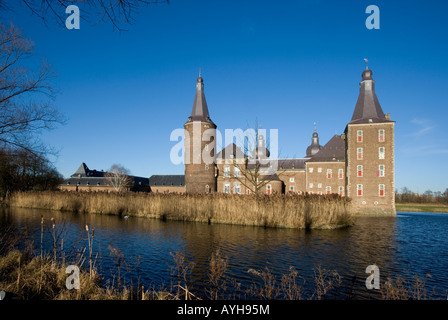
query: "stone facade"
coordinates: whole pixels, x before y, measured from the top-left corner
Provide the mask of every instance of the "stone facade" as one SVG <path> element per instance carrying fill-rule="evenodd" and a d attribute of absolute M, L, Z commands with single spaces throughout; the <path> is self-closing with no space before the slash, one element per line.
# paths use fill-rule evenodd
<path fill-rule="evenodd" d="M 351 198 L 354 207 L 360 212 L 380 214 L 395 214 L 394 183 L 395 168 L 394 157 L 394 130 L 395 122 L 390 120 L 390 116 L 383 113 L 375 93 L 371 70 L 367 69 L 362 73 L 362 80 L 360 84 L 360 92 L 351 121 L 347 125 L 343 135 L 336 135 L 323 146 L 319 145 L 319 137 L 315 128 L 310 145 L 306 150 L 306 157 L 298 159 L 272 159 L 268 161 L 277 161 L 277 171 L 263 177 L 267 179 L 260 190 L 265 194 L 282 193 L 295 193 L 330 194 L 334 193 Z M 203 90 L 203 80 L 199 76 L 192 114 L 185 125 L 185 146 L 186 154 L 185 173 L 186 193 L 193 192 L 251 193 L 250 183 L 241 171 L 252 169 L 245 164 L 248 157 L 254 159 L 263 153 L 269 159 L 269 150 L 260 153 L 258 149 L 252 154 L 245 154 L 234 145 L 226 146 L 218 155 L 215 165 L 211 163 L 206 164 L 202 156 L 210 150 L 214 151 L 215 143 L 209 139 L 203 139 L 202 135 L 209 129 L 216 129 L 216 125 L 210 120 Z M 265 145 L 259 144 L 261 151 Z M 200 134 L 193 134 L 194 130 Z"/>
<path fill-rule="evenodd" d="M 347 161 L 346 165 L 347 175 L 347 196 L 351 198 L 354 206 L 357 210 L 389 214 L 395 212 L 394 153 L 394 122 L 385 122 L 387 123 L 349 124 L 347 127 Z M 361 134 L 363 138 L 358 138 Z"/>

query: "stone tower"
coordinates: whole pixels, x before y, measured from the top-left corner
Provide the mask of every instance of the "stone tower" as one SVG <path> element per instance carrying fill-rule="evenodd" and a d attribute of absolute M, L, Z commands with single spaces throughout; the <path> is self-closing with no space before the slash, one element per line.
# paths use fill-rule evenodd
<path fill-rule="evenodd" d="M 391 215 L 395 215 L 395 193 L 394 130 L 395 122 L 390 120 L 390 115 L 383 113 L 375 92 L 375 82 L 372 78 L 372 71 L 367 68 L 362 74 L 362 78 L 359 95 L 351 121 L 347 125 L 345 130 L 346 148 L 346 195 L 351 198 L 354 209 L 361 213 L 367 213 Z"/>
<path fill-rule="evenodd" d="M 319 137 L 316 128 L 316 123 L 314 123 L 315 127 L 314 126 L 314 131 L 312 137 L 312 142 L 310 146 L 306 149 L 306 157 L 311 157 L 315 155 L 317 153 L 323 148 L 319 143 Z"/>
<path fill-rule="evenodd" d="M 210 118 L 204 92 L 204 87 L 203 78 L 199 75 L 196 86 L 196 94 L 191 115 L 188 120 L 184 125 L 185 139 L 185 184 L 187 193 L 203 193 L 216 192 L 216 165 L 215 161 L 216 149 L 216 126 Z"/>

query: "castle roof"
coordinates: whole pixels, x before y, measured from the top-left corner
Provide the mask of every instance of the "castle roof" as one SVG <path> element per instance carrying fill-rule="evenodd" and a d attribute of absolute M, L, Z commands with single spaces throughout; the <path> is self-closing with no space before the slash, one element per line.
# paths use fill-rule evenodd
<path fill-rule="evenodd" d="M 319 143 L 319 139 L 318 134 L 315 127 L 312 137 L 312 141 L 311 145 L 307 147 L 306 151 L 306 155 L 307 157 L 311 157 L 321 150 L 322 148 L 322 147 Z M 316 122 L 315 125 L 316 127 Z"/>
<path fill-rule="evenodd" d="M 83 162 L 80 166 L 76 171 L 75 173 L 70 176 L 73 177 L 103 177 L 104 175 L 104 171 L 90 170 L 87 165 Z"/>
<path fill-rule="evenodd" d="M 203 79 L 200 74 L 197 80 L 196 89 L 196 93 L 193 106 L 191 115 L 188 121 L 194 121 L 209 122 L 214 124 L 210 118 L 204 92 L 204 86 Z"/>
<path fill-rule="evenodd" d="M 303 158 L 299 159 L 279 159 L 278 162 L 278 169 L 281 170 L 304 170 L 305 168 L 305 162 L 309 159 L 307 158 Z"/>
<path fill-rule="evenodd" d="M 152 186 L 185 186 L 185 175 L 152 175 L 149 179 L 149 185 Z"/>
<path fill-rule="evenodd" d="M 345 161 L 345 142 L 340 135 L 335 134 L 320 151 L 315 154 L 311 159 L 307 160 L 307 162 L 320 162 Z"/>
<path fill-rule="evenodd" d="M 391 122 L 386 117 L 381 107 L 375 92 L 375 82 L 372 78 L 372 71 L 369 69 L 365 69 L 362 74 L 362 80 L 360 83 L 360 90 L 359 95 L 352 118 L 349 124 L 375 123 L 386 122 Z"/>
<path fill-rule="evenodd" d="M 232 157 L 236 159 L 244 159 L 246 156 L 242 151 L 240 147 L 238 147 L 235 143 L 231 143 L 224 148 L 217 154 L 216 158 L 219 159 L 231 159 Z"/>

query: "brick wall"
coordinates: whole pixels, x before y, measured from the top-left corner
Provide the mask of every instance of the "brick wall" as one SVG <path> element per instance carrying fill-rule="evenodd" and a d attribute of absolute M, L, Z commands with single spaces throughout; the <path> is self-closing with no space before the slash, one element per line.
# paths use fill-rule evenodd
<path fill-rule="evenodd" d="M 345 188 L 346 181 L 345 178 L 345 162 L 341 161 L 334 161 L 330 162 L 306 162 L 306 190 L 308 193 L 319 194 L 336 193 L 345 196 L 346 193 Z M 340 170 L 342 170 L 342 176 L 340 176 Z"/>
<path fill-rule="evenodd" d="M 205 122 L 194 121 L 192 122 L 188 122 L 184 125 L 185 131 L 185 177 L 186 193 L 195 193 L 216 192 L 215 166 L 214 159 L 216 153 L 215 146 L 215 141 L 213 137 L 203 142 L 203 135 L 207 130 L 212 136 L 215 131 L 216 133 L 216 126 L 211 123 Z"/>
<path fill-rule="evenodd" d="M 389 122 L 385 123 L 353 124 L 347 125 L 346 138 L 346 156 L 347 162 L 346 166 L 347 174 L 347 195 L 352 198 L 353 207 L 359 211 L 376 213 L 381 214 L 395 214 L 395 194 L 394 131 L 394 122 Z M 379 129 L 384 131 L 384 140 L 380 139 Z M 361 150 L 363 155 L 358 156 Z M 358 173 L 362 168 L 362 172 Z"/>

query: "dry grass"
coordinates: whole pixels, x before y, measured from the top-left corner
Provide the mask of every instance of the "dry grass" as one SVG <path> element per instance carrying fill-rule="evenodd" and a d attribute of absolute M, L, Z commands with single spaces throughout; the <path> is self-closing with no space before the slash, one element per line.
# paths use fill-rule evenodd
<path fill-rule="evenodd" d="M 216 194 L 202 195 L 126 193 L 121 194 L 97 192 L 45 192 L 23 192 L 13 194 L 8 201 L 11 206 L 87 213 L 120 215 L 213 223 L 219 223 L 273 227 L 280 227 L 304 229 L 345 227 L 352 224 L 355 219 L 348 199 L 335 195 L 276 195 L 257 197 L 250 195 L 238 195 Z"/>

